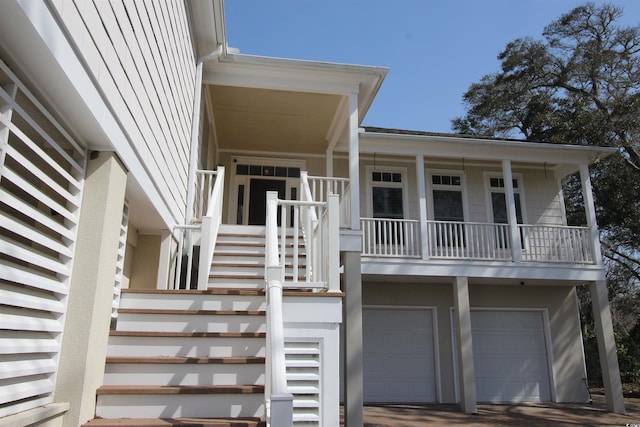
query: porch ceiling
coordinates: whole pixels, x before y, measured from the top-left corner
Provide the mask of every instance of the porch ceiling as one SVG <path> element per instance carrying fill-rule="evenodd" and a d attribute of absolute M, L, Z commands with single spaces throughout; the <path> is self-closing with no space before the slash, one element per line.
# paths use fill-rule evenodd
<path fill-rule="evenodd" d="M 316 154 L 325 154 L 327 147 L 327 137 L 339 108 L 341 96 L 337 95 L 218 85 L 208 85 L 208 91 L 218 146 L 222 150 L 247 151 L 290 152 Z"/>

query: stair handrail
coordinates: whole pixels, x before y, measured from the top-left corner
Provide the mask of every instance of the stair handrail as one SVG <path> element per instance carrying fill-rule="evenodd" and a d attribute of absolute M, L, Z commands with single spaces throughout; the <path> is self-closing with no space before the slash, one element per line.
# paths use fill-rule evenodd
<path fill-rule="evenodd" d="M 208 286 L 208 280 L 218 233 L 219 227 L 221 223 L 222 214 L 225 168 L 218 165 L 215 176 L 215 181 L 208 198 L 208 204 L 206 214 L 202 217 L 201 230 L 201 240 L 198 273 L 197 289 L 201 290 L 206 290 Z"/>
<path fill-rule="evenodd" d="M 284 278 L 284 263 L 281 263 L 278 251 L 278 228 L 277 221 L 278 203 L 277 192 L 267 192 L 265 251 L 265 270 L 267 305 L 267 366 L 266 397 L 269 409 L 268 422 L 270 426 L 289 427 L 293 425 L 293 396 L 288 390 L 287 386 L 284 341 L 284 328 L 282 294 Z"/>

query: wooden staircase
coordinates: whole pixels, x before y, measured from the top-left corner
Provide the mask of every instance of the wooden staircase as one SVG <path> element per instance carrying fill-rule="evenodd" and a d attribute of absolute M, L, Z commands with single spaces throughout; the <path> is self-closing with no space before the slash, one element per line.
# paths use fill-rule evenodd
<path fill-rule="evenodd" d="M 110 333 L 103 387 L 97 390 L 96 418 L 84 426 L 180 426 L 235 427 L 266 426 L 264 386 L 265 382 L 265 342 L 266 335 L 264 279 L 264 237 L 248 237 L 231 232 L 221 232 L 216 248 L 208 290 L 123 290 L 116 330 Z"/>

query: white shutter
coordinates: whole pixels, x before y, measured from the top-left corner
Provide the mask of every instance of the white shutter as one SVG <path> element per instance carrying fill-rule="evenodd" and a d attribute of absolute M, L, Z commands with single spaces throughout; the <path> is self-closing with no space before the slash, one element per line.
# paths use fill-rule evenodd
<path fill-rule="evenodd" d="M 320 343 L 316 341 L 285 341 L 285 352 L 287 383 L 288 390 L 294 396 L 293 405 L 293 426 L 321 426 L 320 404 L 320 364 Z"/>
<path fill-rule="evenodd" d="M 0 313 L 0 417 L 33 408 L 52 401 L 73 259 L 87 154 L 0 59 Z"/>

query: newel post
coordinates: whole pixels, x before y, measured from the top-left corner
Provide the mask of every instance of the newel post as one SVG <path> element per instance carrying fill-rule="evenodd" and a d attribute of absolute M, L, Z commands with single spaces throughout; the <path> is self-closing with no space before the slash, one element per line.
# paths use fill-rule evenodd
<path fill-rule="evenodd" d="M 328 224 L 327 237 L 328 241 L 327 248 L 326 261 L 328 264 L 327 287 L 330 292 L 340 292 L 340 240 L 339 229 L 340 223 L 339 198 L 339 194 L 329 194 L 327 200 L 327 206 Z"/>

